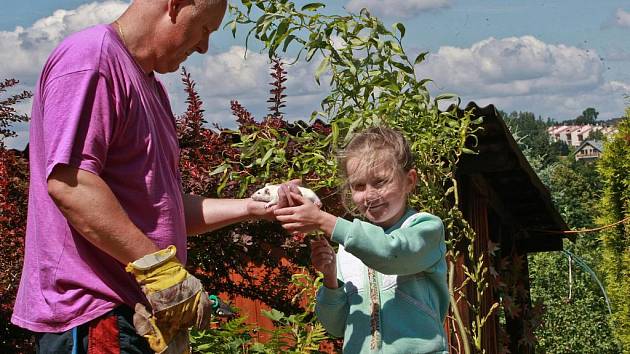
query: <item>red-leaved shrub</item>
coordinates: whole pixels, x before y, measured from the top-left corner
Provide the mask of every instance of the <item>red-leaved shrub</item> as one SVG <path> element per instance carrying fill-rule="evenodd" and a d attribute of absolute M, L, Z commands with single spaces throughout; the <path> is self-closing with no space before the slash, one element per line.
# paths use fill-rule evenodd
<path fill-rule="evenodd" d="M 7 149 L 4 141 L 6 137 L 12 137 L 17 135 L 9 128 L 14 123 L 27 121 L 29 117 L 17 113 L 13 106 L 17 103 L 32 96 L 29 92 L 25 91 L 0 100 L 0 324 L 0 353 L 19 353 L 32 351 L 31 335 L 26 331 L 9 323 L 20 279 L 24 254 L 24 240 L 26 221 L 28 190 L 28 163 L 24 153 L 14 150 Z M 0 94 L 18 84 L 17 80 L 10 79 L 0 83 Z"/>

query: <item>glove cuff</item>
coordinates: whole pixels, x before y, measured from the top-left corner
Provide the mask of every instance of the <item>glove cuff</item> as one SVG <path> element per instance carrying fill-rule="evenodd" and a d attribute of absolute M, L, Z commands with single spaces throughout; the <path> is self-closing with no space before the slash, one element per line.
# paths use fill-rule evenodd
<path fill-rule="evenodd" d="M 176 253 L 176 247 L 173 245 L 171 245 L 166 248 L 153 253 L 148 254 L 130 263 L 126 267 L 126 271 L 132 273 L 136 270 L 137 271 L 147 271 L 160 266 L 164 264 L 169 260 L 175 257 Z"/>
<path fill-rule="evenodd" d="M 190 276 L 183 266 L 175 256 L 176 252 L 176 247 L 172 245 L 165 249 L 146 255 L 139 259 L 127 265 L 126 271 L 134 275 L 135 279 L 139 284 L 146 295 L 166 289 L 179 284 Z"/>

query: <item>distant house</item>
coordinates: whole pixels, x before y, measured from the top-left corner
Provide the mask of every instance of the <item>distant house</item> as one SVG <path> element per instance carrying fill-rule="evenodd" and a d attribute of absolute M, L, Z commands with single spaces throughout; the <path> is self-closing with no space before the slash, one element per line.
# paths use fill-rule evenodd
<path fill-rule="evenodd" d="M 603 145 L 602 141 L 596 140 L 584 140 L 580 145 L 575 152 L 575 159 L 578 160 L 586 160 L 584 161 L 598 159 L 601 155 L 603 151 Z"/>
<path fill-rule="evenodd" d="M 578 147 L 589 138 L 589 135 L 596 131 L 601 131 L 605 136 L 609 136 L 617 132 L 616 128 L 612 126 L 592 125 L 561 125 L 557 126 L 552 126 L 547 129 L 549 135 L 552 141 L 564 141 L 568 146 Z"/>

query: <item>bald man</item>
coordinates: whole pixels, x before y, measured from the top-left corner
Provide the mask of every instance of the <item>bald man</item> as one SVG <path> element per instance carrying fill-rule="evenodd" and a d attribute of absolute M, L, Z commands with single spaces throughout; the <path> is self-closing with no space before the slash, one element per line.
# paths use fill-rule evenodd
<path fill-rule="evenodd" d="M 24 267 L 12 318 L 13 323 L 36 333 L 38 353 L 89 352 L 96 349 L 106 352 L 151 352 L 168 347 L 175 334 L 157 339 L 155 328 L 143 328 L 140 336 L 132 325 L 135 306 L 141 304 L 149 316 L 158 311 L 151 297 L 159 290 L 168 290 L 170 298 L 157 299 L 170 306 L 172 298 L 184 297 L 194 299 L 176 314 L 189 321 L 180 325 L 174 317 L 157 317 L 158 326 L 165 322 L 176 330 L 191 325 L 205 325 L 208 305 L 198 280 L 185 272 L 187 235 L 202 233 L 253 218 L 272 218 L 273 209 L 264 209 L 265 203 L 246 199 L 219 200 L 184 194 L 178 167 L 179 151 L 174 118 L 165 89 L 154 73 L 174 72 L 194 52 L 207 53 L 210 35 L 220 27 L 227 5 L 225 0 L 135 0 L 121 17 L 111 24 L 95 26 L 69 36 L 52 52 L 43 69 L 35 91 L 30 128 L 30 184 Z M 182 278 L 187 281 L 170 283 L 162 281 Z"/>

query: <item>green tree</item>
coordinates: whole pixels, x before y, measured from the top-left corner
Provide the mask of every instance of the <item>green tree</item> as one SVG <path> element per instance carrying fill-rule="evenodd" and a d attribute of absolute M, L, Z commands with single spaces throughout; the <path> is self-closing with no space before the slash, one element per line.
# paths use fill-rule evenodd
<path fill-rule="evenodd" d="M 604 231 L 601 235 L 601 240 L 603 244 L 601 271 L 605 276 L 606 289 L 609 293 L 613 308 L 610 324 L 615 336 L 620 342 L 625 353 L 630 353 L 630 222 L 626 221 Z M 597 167 L 601 175 L 604 193 L 600 204 L 603 214 L 598 223 L 605 225 L 612 224 L 630 217 L 630 106 L 626 111 L 626 116 L 618 125 L 618 132 L 604 146 L 604 151 Z"/>
<path fill-rule="evenodd" d="M 580 125 L 595 124 L 597 118 L 599 114 L 600 113 L 595 110 L 595 108 L 589 107 L 584 110 L 581 115 L 576 118 L 575 120 L 575 124 Z"/>
<path fill-rule="evenodd" d="M 538 339 L 537 351 L 545 353 L 618 353 L 618 349 L 607 322 L 608 314 L 608 307 L 601 289 L 588 268 L 595 269 L 600 258 L 600 243 L 595 233 L 578 234 L 575 242 L 565 241 L 564 249 L 571 253 L 552 252 L 529 255 L 531 283 L 532 301 L 542 301 L 546 310 L 543 316 L 543 325 L 535 331 Z M 550 190 L 554 203 L 571 229 L 590 228 L 595 226 L 595 217 L 601 190 L 597 177 L 590 173 L 587 166 L 567 160 L 547 167 L 538 174 Z M 599 279 L 603 276 L 596 274 Z"/>
<path fill-rule="evenodd" d="M 601 130 L 596 130 L 589 134 L 588 139 L 589 140 L 598 140 L 602 141 L 606 138 L 604 134 Z"/>
<path fill-rule="evenodd" d="M 532 302 L 542 302 L 546 310 L 543 316 L 543 326 L 537 328 L 535 333 L 538 340 L 537 351 L 548 353 L 617 353 L 618 349 L 607 323 L 608 309 L 602 291 L 588 270 L 581 268 L 581 262 L 595 269 L 600 258 L 599 243 L 596 235 L 580 235 L 575 243 L 567 242 L 564 247 L 572 255 L 571 272 L 571 281 L 569 281 L 569 260 L 566 253 L 540 253 L 529 256 Z M 602 185 L 597 171 L 591 166 L 581 162 L 567 159 L 545 165 L 546 151 L 550 151 L 553 157 L 561 156 L 557 152 L 561 149 L 569 150 L 566 144 L 551 143 L 548 150 L 544 144 L 537 149 L 532 148 L 529 144 L 536 144 L 536 140 L 520 137 L 520 131 L 535 128 L 539 132 L 543 130 L 541 122 L 535 120 L 533 114 L 519 114 L 515 112 L 504 118 L 527 159 L 549 189 L 555 205 L 571 228 L 587 228 L 595 226 L 597 203 L 600 198 Z M 548 126 L 553 122 L 547 121 Z"/>
<path fill-rule="evenodd" d="M 566 156 L 568 153 L 568 146 L 562 142 L 551 142 L 547 129 L 550 125 L 549 121 L 544 121 L 541 117 L 536 118 L 535 114 L 531 112 L 514 112 L 507 114 L 504 112 L 500 112 L 509 129 L 521 146 L 526 146 L 530 151 L 529 157 L 539 157 L 543 167 L 548 165 L 557 161 L 559 156 Z"/>

